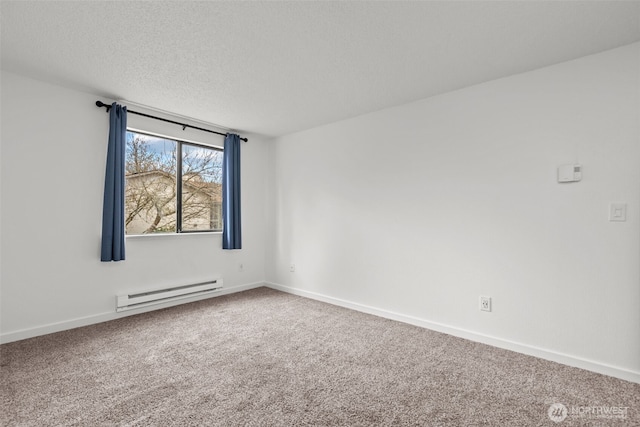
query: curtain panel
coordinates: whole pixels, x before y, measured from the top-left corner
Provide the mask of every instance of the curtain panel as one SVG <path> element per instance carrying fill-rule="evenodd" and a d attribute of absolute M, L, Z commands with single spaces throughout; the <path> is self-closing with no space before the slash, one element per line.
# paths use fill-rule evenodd
<path fill-rule="evenodd" d="M 102 228 L 101 261 L 104 262 L 125 260 L 125 223 L 124 214 L 125 192 L 125 155 L 127 120 L 127 112 L 126 108 L 114 102 L 110 109 L 110 125 L 108 143 L 104 191 Z"/>
<path fill-rule="evenodd" d="M 222 198 L 223 234 L 223 249 L 242 249 L 241 236 L 241 169 L 240 165 L 241 151 L 241 143 L 239 135 L 233 134 L 226 134 L 224 145 L 223 164 L 222 186 L 223 194 Z"/>

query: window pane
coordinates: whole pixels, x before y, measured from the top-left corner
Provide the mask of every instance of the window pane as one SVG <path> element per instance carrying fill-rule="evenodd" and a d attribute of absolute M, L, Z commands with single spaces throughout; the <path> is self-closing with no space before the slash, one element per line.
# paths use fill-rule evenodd
<path fill-rule="evenodd" d="M 222 190 L 221 186 L 222 174 L 222 152 L 221 150 L 182 143 L 182 231 L 211 230 L 222 230 L 221 210 Z"/>
<path fill-rule="evenodd" d="M 125 216 L 126 234 L 166 233 L 176 231 L 176 142 L 152 136 L 131 132 L 127 132 L 125 175 L 126 179 L 125 206 Z"/>

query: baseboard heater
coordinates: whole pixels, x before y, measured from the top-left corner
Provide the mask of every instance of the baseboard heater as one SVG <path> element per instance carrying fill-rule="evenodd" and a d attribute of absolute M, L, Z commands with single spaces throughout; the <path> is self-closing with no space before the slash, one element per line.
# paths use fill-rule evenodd
<path fill-rule="evenodd" d="M 153 290 L 131 294 L 117 295 L 116 300 L 116 310 L 117 312 L 144 307 L 157 304 L 187 298 L 202 295 L 220 290 L 223 286 L 222 279 L 216 279 L 211 281 L 200 283 Z"/>

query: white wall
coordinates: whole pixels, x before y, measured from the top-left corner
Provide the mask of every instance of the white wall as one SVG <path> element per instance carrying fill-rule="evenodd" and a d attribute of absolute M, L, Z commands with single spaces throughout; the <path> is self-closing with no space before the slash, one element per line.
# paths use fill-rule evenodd
<path fill-rule="evenodd" d="M 114 263 L 99 262 L 103 189 L 109 115 L 94 105 L 96 100 L 111 101 L 106 98 L 40 82 L 3 71 L 1 84 L 2 120 L 1 198 L 2 240 L 0 303 L 0 337 L 4 342 L 118 317 L 114 312 L 116 294 L 125 291 L 199 282 L 221 276 L 228 291 L 263 284 L 265 272 L 265 237 L 266 165 L 267 142 L 254 135 L 247 135 L 250 141 L 242 146 L 243 164 L 243 249 L 238 251 L 222 251 L 220 234 L 181 235 L 126 238 L 127 261 Z M 169 135 L 222 145 L 222 137 L 164 124 L 129 114 L 129 125 Z M 239 263 L 244 264 L 244 271 L 239 273 Z"/>
<path fill-rule="evenodd" d="M 273 148 L 272 193 L 274 208 L 271 255 L 267 263 L 267 279 L 281 289 L 394 317 L 486 342 L 640 381 L 640 166 L 640 44 L 636 44 L 332 124 L 277 139 Z M 579 161 L 585 170 L 581 183 L 557 184 L 556 166 Z M 628 222 L 608 222 L 609 202 L 627 202 Z M 478 310 L 480 294 L 493 297 L 493 313 Z M 289 272 L 289 263 L 296 263 L 296 272 Z"/>

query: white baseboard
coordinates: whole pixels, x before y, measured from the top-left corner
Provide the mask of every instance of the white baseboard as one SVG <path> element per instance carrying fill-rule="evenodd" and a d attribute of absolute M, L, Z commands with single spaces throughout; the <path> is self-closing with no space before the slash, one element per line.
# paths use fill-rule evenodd
<path fill-rule="evenodd" d="M 394 320 L 477 342 L 563 364 L 618 378 L 635 383 L 640 383 L 640 373 L 613 366 L 550 350 L 499 338 L 423 319 L 340 299 L 317 293 L 286 286 L 266 281 L 265 285 L 273 289 L 347 308 L 389 319 Z"/>
<path fill-rule="evenodd" d="M 76 328 L 104 322 L 116 319 L 146 312 L 174 306 L 182 304 L 243 291 L 264 286 L 264 282 L 257 282 L 253 283 L 228 287 L 223 287 L 221 290 L 211 293 L 175 301 L 158 304 L 153 306 L 140 308 L 122 312 L 113 311 L 57 322 L 35 327 L 0 334 L 0 344 L 2 344 L 48 334 Z"/>

